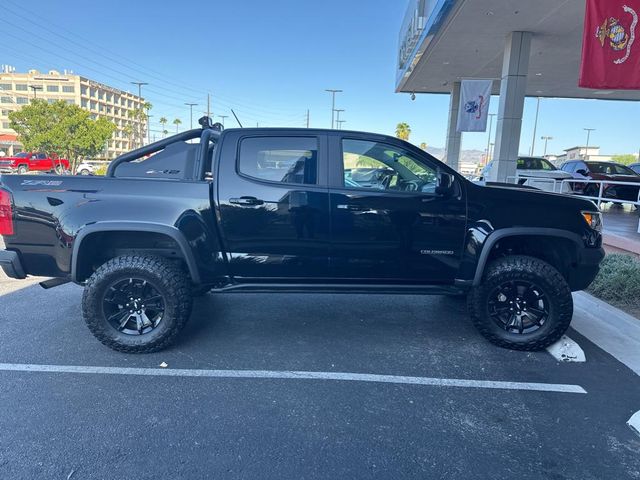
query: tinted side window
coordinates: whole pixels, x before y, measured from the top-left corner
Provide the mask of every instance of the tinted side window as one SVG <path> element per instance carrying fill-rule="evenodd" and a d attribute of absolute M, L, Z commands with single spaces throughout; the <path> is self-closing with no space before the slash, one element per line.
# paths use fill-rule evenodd
<path fill-rule="evenodd" d="M 575 163 L 573 162 L 568 162 L 562 166 L 562 170 L 569 173 L 573 173 L 574 171 Z"/>
<path fill-rule="evenodd" d="M 380 190 L 393 190 L 398 191 L 434 193 L 437 182 L 437 173 L 434 167 L 425 163 L 402 149 L 382 143 L 367 141 L 344 139 L 343 147 L 344 187 Z"/>
<path fill-rule="evenodd" d="M 318 142 L 316 137 L 254 137 L 242 140 L 240 144 L 239 163 L 239 169 L 240 173 L 259 180 L 292 184 L 317 184 Z"/>

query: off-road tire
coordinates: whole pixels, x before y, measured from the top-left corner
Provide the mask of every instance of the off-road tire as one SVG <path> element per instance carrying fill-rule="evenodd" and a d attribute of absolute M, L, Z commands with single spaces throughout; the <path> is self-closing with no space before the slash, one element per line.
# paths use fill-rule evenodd
<path fill-rule="evenodd" d="M 472 321 L 480 333 L 491 342 L 498 346 L 514 350 L 531 351 L 542 350 L 559 340 L 569 327 L 573 314 L 573 301 L 570 288 L 562 275 L 551 265 L 539 259 L 533 257 L 513 255 L 501 258 L 496 260 L 489 265 L 480 285 L 472 289 L 468 297 L 468 308 Z M 521 334 L 509 332 L 500 326 L 490 317 L 488 308 L 489 296 L 494 289 L 504 282 L 513 280 L 532 282 L 538 286 L 548 298 L 550 306 L 548 318 L 542 326 L 534 332 Z"/>
<path fill-rule="evenodd" d="M 131 255 L 127 255 L 111 259 L 96 270 L 86 283 L 82 300 L 82 309 L 85 322 L 95 337 L 105 345 L 117 351 L 128 353 L 150 353 L 164 349 L 172 343 L 186 323 L 191 313 L 192 303 L 191 289 L 189 279 L 185 271 L 172 261 L 160 257 Z M 151 332 L 140 335 L 130 335 L 120 332 L 110 324 L 104 314 L 103 301 L 106 291 L 113 282 L 131 277 L 135 277 L 153 283 L 164 298 L 165 310 L 162 320 Z"/>

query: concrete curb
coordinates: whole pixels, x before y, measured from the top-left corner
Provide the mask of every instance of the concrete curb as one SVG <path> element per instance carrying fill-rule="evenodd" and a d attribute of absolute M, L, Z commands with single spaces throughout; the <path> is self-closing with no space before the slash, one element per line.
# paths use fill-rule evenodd
<path fill-rule="evenodd" d="M 605 229 L 603 236 L 603 243 L 605 246 L 609 246 L 622 251 L 633 253 L 640 256 L 640 242 L 636 240 L 613 234 L 609 233 L 608 234 Z"/>
<path fill-rule="evenodd" d="M 640 376 L 640 320 L 596 298 L 585 292 L 575 292 L 574 297 L 574 314 L 572 325 L 574 329 L 624 364 Z"/>

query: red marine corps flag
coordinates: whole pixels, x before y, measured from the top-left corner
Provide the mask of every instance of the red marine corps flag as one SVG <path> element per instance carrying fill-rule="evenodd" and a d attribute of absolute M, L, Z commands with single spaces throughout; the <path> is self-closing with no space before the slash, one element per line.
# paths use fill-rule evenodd
<path fill-rule="evenodd" d="M 638 28 L 639 24 L 640 0 L 587 0 L 582 57 L 579 86 L 584 88 L 603 89 L 640 89 L 640 41 Z"/>

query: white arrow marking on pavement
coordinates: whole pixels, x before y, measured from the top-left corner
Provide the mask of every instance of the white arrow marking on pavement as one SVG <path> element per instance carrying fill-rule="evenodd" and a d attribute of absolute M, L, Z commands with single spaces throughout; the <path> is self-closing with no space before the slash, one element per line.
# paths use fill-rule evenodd
<path fill-rule="evenodd" d="M 547 351 L 557 360 L 563 362 L 586 362 L 586 358 L 584 352 L 580 346 L 565 334 L 559 341 L 547 348 Z"/>

